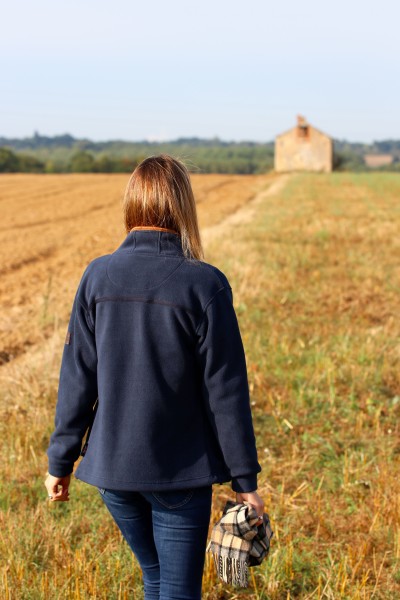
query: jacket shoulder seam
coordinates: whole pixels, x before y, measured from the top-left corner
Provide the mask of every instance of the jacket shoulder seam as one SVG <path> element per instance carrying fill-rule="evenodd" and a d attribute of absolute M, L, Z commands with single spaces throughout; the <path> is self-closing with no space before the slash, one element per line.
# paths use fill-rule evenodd
<path fill-rule="evenodd" d="M 91 333 L 95 334 L 94 325 L 94 324 L 91 318 L 90 312 L 88 307 L 86 307 L 85 303 L 77 297 L 77 301 L 82 307 L 84 309 L 86 321 Z"/>
<path fill-rule="evenodd" d="M 203 310 L 202 317 L 201 315 L 200 321 L 197 327 L 196 326 L 195 335 L 199 334 L 198 333 L 198 331 L 203 321 L 206 314 L 207 309 L 214 299 L 218 294 L 220 292 L 224 290 L 228 290 L 232 288 L 229 286 L 224 285 L 216 291 L 213 295 L 207 302 Z"/>
<path fill-rule="evenodd" d="M 226 276 L 222 277 L 221 276 L 218 271 L 218 269 L 214 266 L 206 262 L 202 261 L 200 261 L 203 267 L 205 267 L 211 271 L 221 284 L 222 283 L 226 288 L 226 283 L 227 281 L 229 285 L 229 283 Z"/>

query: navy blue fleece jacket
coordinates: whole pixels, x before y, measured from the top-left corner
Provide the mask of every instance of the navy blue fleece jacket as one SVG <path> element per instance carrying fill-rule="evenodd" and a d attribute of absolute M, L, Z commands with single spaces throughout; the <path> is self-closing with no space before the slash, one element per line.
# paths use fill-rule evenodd
<path fill-rule="evenodd" d="M 80 453 L 85 433 L 93 417 L 93 408 L 98 398 L 98 404 L 86 452 L 74 473 L 77 478 L 99 487 L 124 490 L 163 490 L 187 488 L 231 481 L 232 489 L 240 493 L 257 490 L 257 474 L 262 470 L 258 460 L 251 412 L 245 355 L 229 282 L 218 268 L 202 261 L 185 259 L 179 235 L 170 231 L 148 228 L 131 231 L 113 253 L 94 258 L 84 271 L 74 299 L 62 357 L 54 429 L 48 449 L 49 473 L 60 477 L 71 473 Z"/>

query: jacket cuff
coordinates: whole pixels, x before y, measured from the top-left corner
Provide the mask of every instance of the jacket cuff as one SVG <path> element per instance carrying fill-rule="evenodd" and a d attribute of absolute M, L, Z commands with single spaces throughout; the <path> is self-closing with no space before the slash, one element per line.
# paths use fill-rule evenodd
<path fill-rule="evenodd" d="M 73 473 L 73 466 L 62 465 L 55 463 L 49 462 L 48 469 L 48 473 L 53 476 L 56 477 L 65 477 Z"/>
<path fill-rule="evenodd" d="M 231 485 L 233 491 L 241 493 L 247 493 L 251 492 L 256 491 L 257 487 L 257 473 L 251 474 L 246 476 L 240 477 L 233 477 Z"/>

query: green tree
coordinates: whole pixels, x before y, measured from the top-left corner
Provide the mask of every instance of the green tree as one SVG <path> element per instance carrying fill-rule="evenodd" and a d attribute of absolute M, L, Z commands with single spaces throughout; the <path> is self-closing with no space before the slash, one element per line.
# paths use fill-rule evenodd
<path fill-rule="evenodd" d="M 7 148 L 1 147 L 0 150 L 0 172 L 6 173 L 17 172 L 19 171 L 19 160 L 17 156 L 12 151 Z"/>
<path fill-rule="evenodd" d="M 22 154 L 18 155 L 19 166 L 18 170 L 22 172 L 33 173 L 40 173 L 44 172 L 45 168 L 45 164 L 41 161 L 33 156 L 29 155 Z"/>
<path fill-rule="evenodd" d="M 115 171 L 115 160 L 111 159 L 108 155 L 106 155 L 99 157 L 95 162 L 92 169 L 96 172 L 101 173 L 111 173 Z"/>
<path fill-rule="evenodd" d="M 68 167 L 69 172 L 83 173 L 94 172 L 95 161 L 93 157 L 89 152 L 83 151 L 79 151 L 72 155 Z"/>

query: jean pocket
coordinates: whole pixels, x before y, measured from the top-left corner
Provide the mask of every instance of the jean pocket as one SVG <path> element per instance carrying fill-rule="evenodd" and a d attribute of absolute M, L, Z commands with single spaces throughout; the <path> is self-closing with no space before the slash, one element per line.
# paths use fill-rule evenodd
<path fill-rule="evenodd" d="M 171 490 L 159 491 L 151 492 L 153 497 L 163 506 L 168 509 L 173 509 L 178 508 L 188 503 L 192 497 L 194 493 L 194 489 L 190 488 L 191 489 L 186 488 L 186 489 L 175 490 Z"/>

